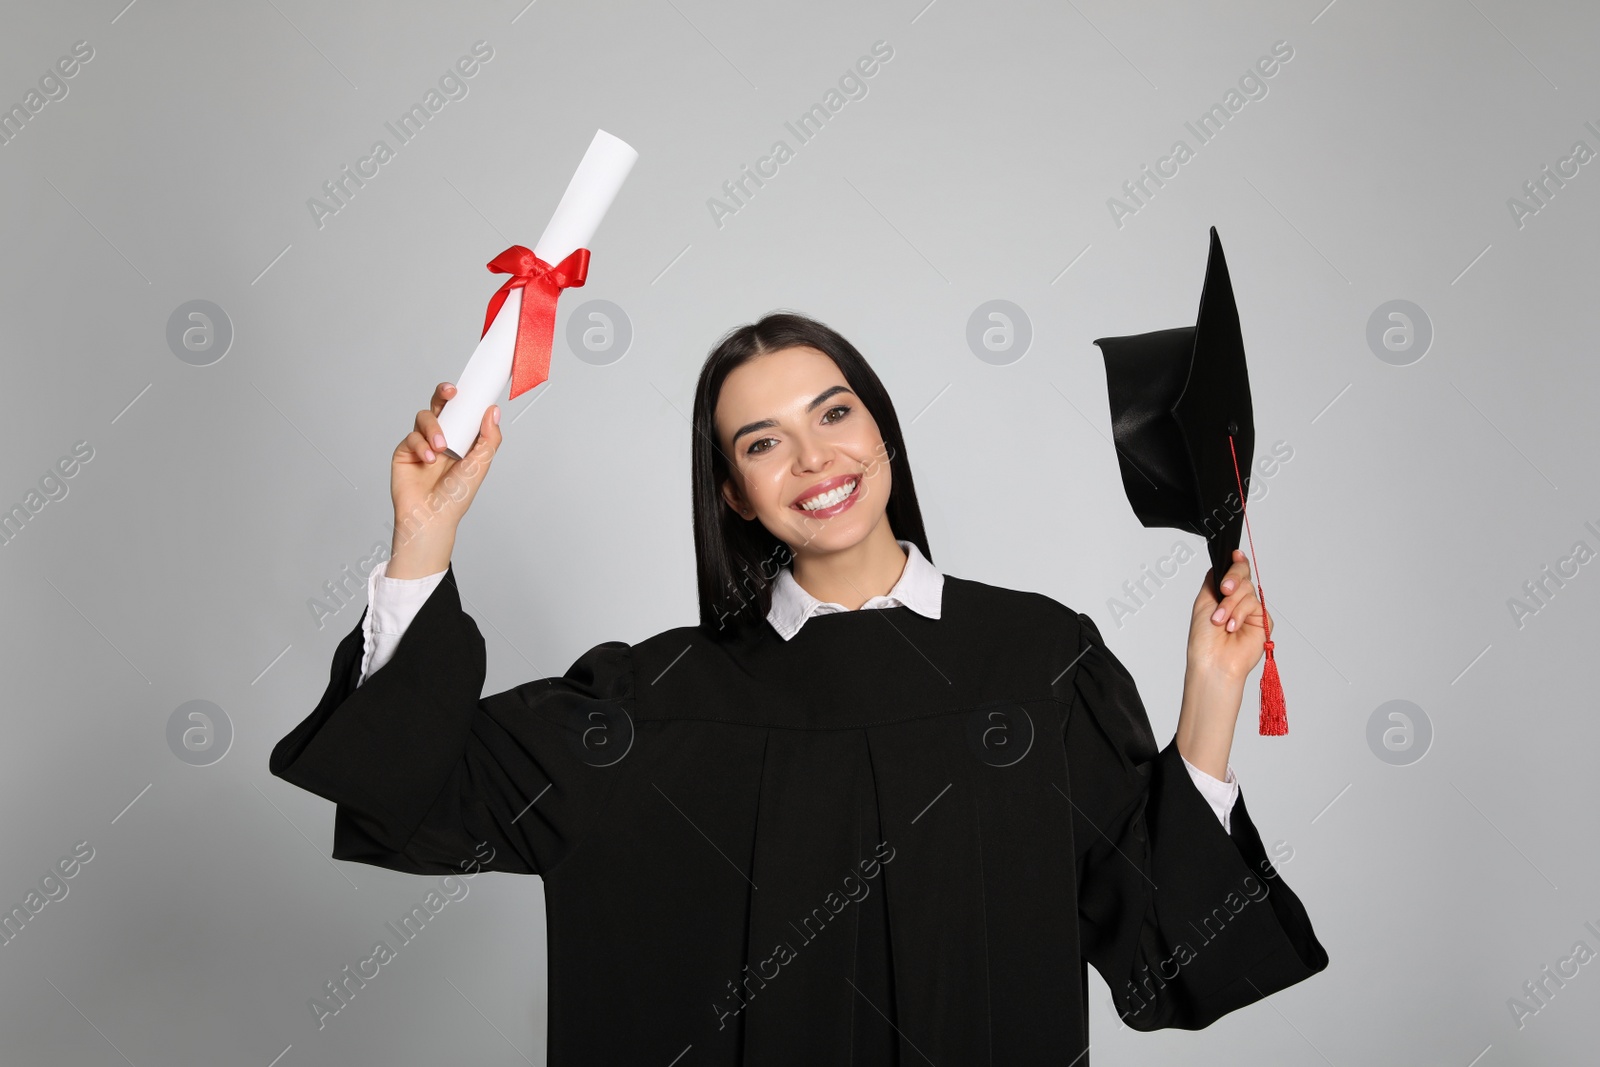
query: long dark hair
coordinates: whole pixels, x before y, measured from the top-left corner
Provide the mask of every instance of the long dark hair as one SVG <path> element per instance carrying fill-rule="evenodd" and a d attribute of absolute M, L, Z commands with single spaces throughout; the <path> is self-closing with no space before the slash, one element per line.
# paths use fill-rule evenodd
<path fill-rule="evenodd" d="M 698 580 L 700 627 L 713 634 L 763 622 L 770 607 L 772 582 L 793 558 L 792 550 L 758 521 L 744 519 L 727 506 L 719 488 L 733 471 L 718 442 L 714 416 L 722 384 L 733 370 L 756 356 L 800 346 L 815 348 L 830 357 L 879 428 L 888 455 L 892 482 L 885 515 L 897 539 L 912 541 L 932 561 L 904 441 L 894 406 L 882 383 L 858 350 L 835 329 L 802 314 L 781 310 L 729 331 L 713 348 L 702 367 L 696 389 L 693 414 L 692 469 L 693 518 Z"/>

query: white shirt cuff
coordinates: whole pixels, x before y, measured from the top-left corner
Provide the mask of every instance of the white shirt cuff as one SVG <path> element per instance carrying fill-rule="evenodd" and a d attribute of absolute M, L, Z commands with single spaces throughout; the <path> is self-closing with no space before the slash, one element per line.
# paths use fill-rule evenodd
<path fill-rule="evenodd" d="M 1226 780 L 1220 780 L 1196 767 L 1180 754 L 1182 759 L 1200 793 L 1206 798 L 1213 808 L 1226 831 L 1231 833 L 1230 816 L 1239 791 L 1238 783 L 1230 762 L 1226 768 Z"/>
<path fill-rule="evenodd" d="M 387 560 L 372 569 L 368 576 L 368 609 L 363 623 L 364 651 L 359 685 L 388 662 L 406 629 L 449 569 L 416 579 L 396 579 L 387 576 Z"/>

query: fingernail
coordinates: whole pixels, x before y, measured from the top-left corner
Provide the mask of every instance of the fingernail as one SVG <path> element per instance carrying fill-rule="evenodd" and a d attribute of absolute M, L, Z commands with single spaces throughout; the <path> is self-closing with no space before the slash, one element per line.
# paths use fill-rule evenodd
<path fill-rule="evenodd" d="M 1211 621 L 1216 622 L 1220 622 L 1223 618 L 1225 614 L 1225 609 L 1219 606 L 1214 612 L 1211 618 Z"/>
<path fill-rule="evenodd" d="M 441 449 L 445 447 L 446 443 L 444 437 L 441 433 L 434 435 L 433 443 L 435 447 Z"/>
<path fill-rule="evenodd" d="M 1230 619 L 1227 624 L 1226 628 L 1229 633 L 1236 629 L 1238 623 L 1238 619 Z"/>
<path fill-rule="evenodd" d="M 1228 579 L 1222 583 L 1222 590 L 1225 592 L 1231 592 L 1235 585 L 1234 580 Z"/>
<path fill-rule="evenodd" d="M 492 417 L 495 424 L 498 425 L 500 422 L 500 412 L 497 404 L 493 409 Z"/>
<path fill-rule="evenodd" d="M 435 453 L 430 449 L 424 452 L 426 461 L 431 462 L 435 459 Z"/>

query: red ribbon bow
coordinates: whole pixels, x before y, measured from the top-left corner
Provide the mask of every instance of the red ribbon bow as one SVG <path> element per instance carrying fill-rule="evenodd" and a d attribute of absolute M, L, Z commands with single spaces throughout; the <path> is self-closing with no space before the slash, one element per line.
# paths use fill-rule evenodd
<path fill-rule="evenodd" d="M 523 288 L 515 346 L 509 399 L 547 381 L 558 297 L 563 288 L 584 286 L 590 255 L 588 248 L 578 248 L 553 267 L 524 246 L 514 244 L 487 263 L 488 271 L 512 275 L 489 300 L 483 333 L 487 332 L 512 289 Z"/>

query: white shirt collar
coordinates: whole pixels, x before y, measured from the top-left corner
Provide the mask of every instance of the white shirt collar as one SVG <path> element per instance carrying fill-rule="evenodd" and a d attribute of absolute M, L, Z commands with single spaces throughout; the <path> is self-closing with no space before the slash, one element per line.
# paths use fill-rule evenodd
<path fill-rule="evenodd" d="M 907 561 L 900 578 L 887 595 L 872 597 L 862 605 L 862 610 L 903 606 L 931 619 L 940 618 L 944 575 L 930 563 L 913 542 L 897 539 L 897 544 L 907 552 Z M 793 577 L 791 567 L 785 565 L 773 584 L 768 621 L 785 641 L 792 638 L 811 616 L 851 610 L 838 603 L 820 601 L 807 592 Z"/>

